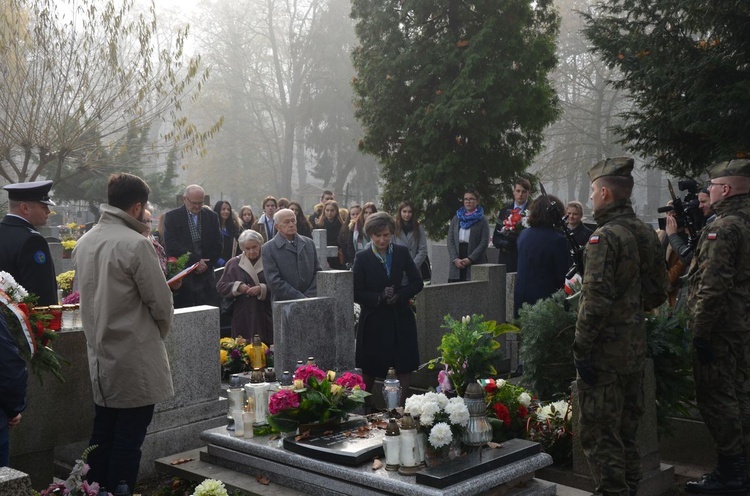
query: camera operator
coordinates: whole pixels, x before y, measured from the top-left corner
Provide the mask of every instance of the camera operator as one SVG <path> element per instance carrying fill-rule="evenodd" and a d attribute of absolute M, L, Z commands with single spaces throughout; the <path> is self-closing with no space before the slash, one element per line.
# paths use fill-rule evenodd
<path fill-rule="evenodd" d="M 710 224 L 715 218 L 715 214 L 711 206 L 710 197 L 708 191 L 708 186 L 704 185 L 700 190 L 697 196 L 698 196 L 699 208 L 703 214 L 705 221 L 704 225 Z"/>

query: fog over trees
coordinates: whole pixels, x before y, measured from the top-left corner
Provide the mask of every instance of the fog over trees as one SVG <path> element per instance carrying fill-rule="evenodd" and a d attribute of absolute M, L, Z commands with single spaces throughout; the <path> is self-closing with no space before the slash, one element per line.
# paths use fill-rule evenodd
<path fill-rule="evenodd" d="M 750 19 L 747 2 L 733 0 L 718 8 L 702 1 L 557 0 L 553 3 L 389 0 L 197 0 L 193 2 L 129 0 L 8 0 L 0 9 L 0 176 L 6 181 L 56 179 L 55 195 L 64 199 L 100 202 L 107 173 L 123 169 L 145 176 L 154 189 L 154 200 L 169 207 L 181 187 L 194 181 L 203 185 L 214 200 L 224 197 L 236 207 L 248 203 L 257 209 L 266 194 L 301 199 L 308 210 L 320 188 L 333 189 L 343 205 L 375 199 L 392 206 L 405 196 L 426 208 L 435 234 L 458 205 L 456 191 L 474 184 L 487 196 L 488 207 L 505 200 L 510 192 L 509 178 L 525 171 L 563 199 L 588 200 L 587 168 L 604 157 L 631 153 L 644 168 L 636 172 L 636 207 L 647 215 L 666 200 L 666 175 L 699 174 L 710 160 L 750 153 L 747 113 L 749 106 L 746 21 Z M 554 52 L 546 53 L 546 40 L 554 44 Z"/>

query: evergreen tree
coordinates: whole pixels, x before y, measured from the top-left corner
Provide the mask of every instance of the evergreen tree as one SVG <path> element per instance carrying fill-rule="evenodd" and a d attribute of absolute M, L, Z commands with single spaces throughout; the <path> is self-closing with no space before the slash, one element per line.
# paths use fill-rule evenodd
<path fill-rule="evenodd" d="M 712 161 L 750 154 L 750 30 L 750 4 L 745 0 L 710 2 L 695 0 L 609 0 L 597 3 L 584 17 L 586 21 L 584 32 L 607 65 L 620 71 L 621 76 L 611 82 L 617 88 L 626 89 L 635 104 L 634 108 L 624 114 L 626 124 L 614 127 L 621 134 L 621 140 L 632 152 L 653 157 L 652 165 L 676 175 L 699 175 Z"/>
<path fill-rule="evenodd" d="M 354 50 L 353 58 L 358 74 L 353 81 L 358 116 L 366 130 L 360 148 L 376 156 L 383 165 L 384 192 L 383 202 L 386 209 L 392 209 L 400 200 L 409 199 L 426 207 L 426 227 L 432 236 L 444 236 L 446 221 L 452 217 L 465 187 L 474 186 L 481 192 L 485 209 L 493 206 L 493 196 L 524 170 L 541 147 L 543 129 L 557 117 L 558 109 L 555 93 L 547 76 L 555 65 L 555 42 L 559 21 L 551 1 L 439 0 L 428 2 L 417 0 L 353 0 L 352 16 L 357 20 L 356 32 L 361 45 Z"/>

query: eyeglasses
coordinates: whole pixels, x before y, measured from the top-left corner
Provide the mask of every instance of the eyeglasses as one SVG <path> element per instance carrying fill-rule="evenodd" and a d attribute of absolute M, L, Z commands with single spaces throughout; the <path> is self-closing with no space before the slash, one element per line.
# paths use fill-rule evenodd
<path fill-rule="evenodd" d="M 730 185 L 726 183 L 722 183 L 714 182 L 710 181 L 707 186 L 707 188 L 710 188 L 716 186 L 726 186 L 730 188 L 731 190 L 731 185 Z"/>
<path fill-rule="evenodd" d="M 475 198 L 463 198 L 463 201 L 466 202 L 477 202 L 477 199 Z"/>
<path fill-rule="evenodd" d="M 186 200 L 192 205 L 198 207 L 198 206 L 202 206 L 204 205 L 204 201 L 203 200 L 199 201 L 193 201 L 186 197 Z"/>

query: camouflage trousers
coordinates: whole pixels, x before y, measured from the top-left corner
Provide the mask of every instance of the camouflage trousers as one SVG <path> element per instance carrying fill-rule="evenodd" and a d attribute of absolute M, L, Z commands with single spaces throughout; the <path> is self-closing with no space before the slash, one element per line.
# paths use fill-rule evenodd
<path fill-rule="evenodd" d="M 713 356 L 711 363 L 702 365 L 694 355 L 694 373 L 697 404 L 704 421 L 717 446 L 718 454 L 728 456 L 744 453 L 750 448 L 750 366 L 748 358 L 750 354 L 750 333 L 740 332 L 725 332 L 711 334 L 711 341 Z"/>
<path fill-rule="evenodd" d="M 606 496 L 626 496 L 635 491 L 642 475 L 641 461 L 636 442 L 636 436 L 639 422 L 643 412 L 643 371 L 630 374 L 612 374 L 613 380 L 603 385 L 590 386 L 580 379 L 577 380 L 580 421 L 578 435 L 592 473 L 596 487 L 596 492 Z"/>

